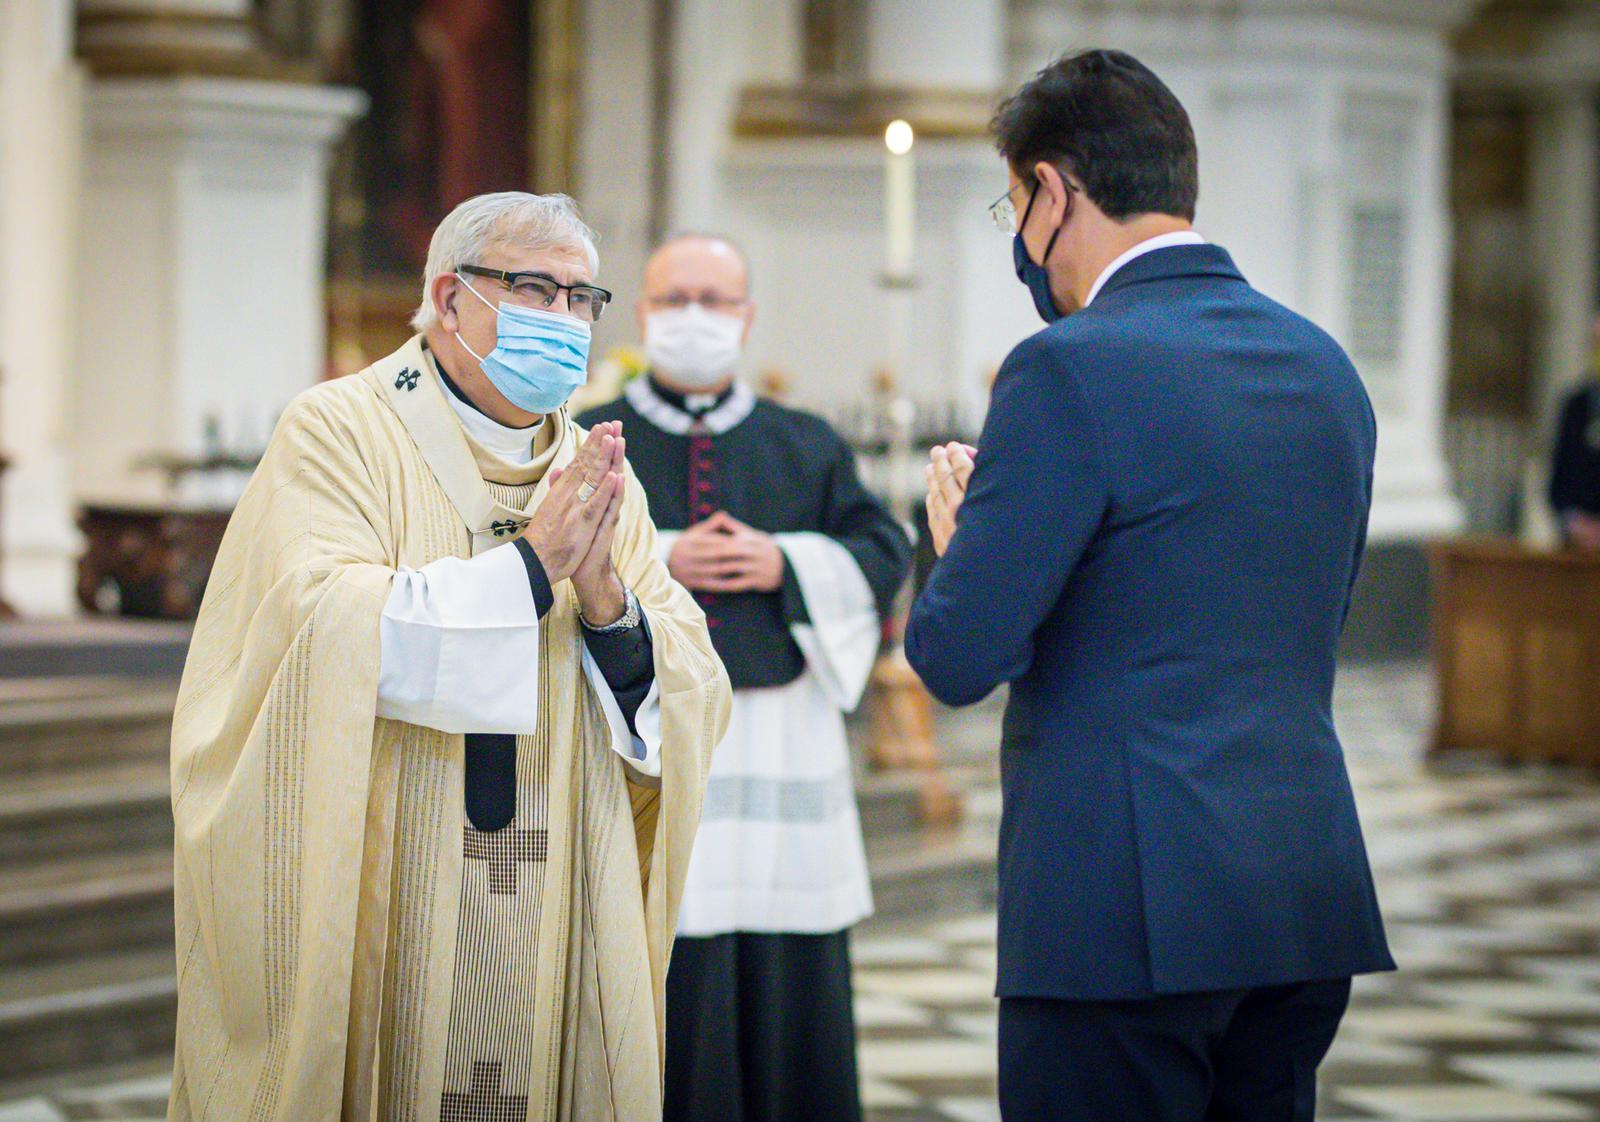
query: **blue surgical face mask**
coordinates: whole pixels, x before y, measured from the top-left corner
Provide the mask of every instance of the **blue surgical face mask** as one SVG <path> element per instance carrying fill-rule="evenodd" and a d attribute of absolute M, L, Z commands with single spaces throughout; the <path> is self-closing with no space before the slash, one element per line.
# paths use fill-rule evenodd
<path fill-rule="evenodd" d="M 1039 185 L 1036 181 L 1027 206 L 1013 236 L 1013 252 L 1014 266 L 1018 279 L 1028 288 L 1037 312 L 1047 324 L 1062 318 L 1063 314 L 1056 306 L 1050 291 L 1048 274 L 1044 265 L 1034 263 L 1028 253 L 1022 234 L 1038 192 Z M 1043 260 L 1048 261 L 1050 253 L 1061 231 L 1059 226 L 1052 235 L 1044 251 Z"/>
<path fill-rule="evenodd" d="M 486 377 L 511 403 L 528 412 L 547 414 L 559 409 L 587 379 L 587 366 L 591 337 L 590 324 L 574 317 L 502 301 L 497 310 L 497 347 L 486 356 L 478 356 L 456 332 L 456 339 L 479 363 Z M 458 273 L 456 279 L 486 305 L 495 308 Z"/>

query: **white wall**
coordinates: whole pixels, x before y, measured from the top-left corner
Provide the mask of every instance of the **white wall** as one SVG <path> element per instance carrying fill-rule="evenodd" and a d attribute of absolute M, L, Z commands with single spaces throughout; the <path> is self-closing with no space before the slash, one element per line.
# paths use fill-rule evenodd
<path fill-rule="evenodd" d="M 600 283 L 614 292 L 615 302 L 594 331 L 593 354 L 601 357 L 611 347 L 636 341 L 632 307 L 649 241 L 653 199 L 652 136 L 656 106 L 652 49 L 655 31 L 653 5 L 631 0 L 587 0 L 584 5 L 578 117 L 575 194 L 586 220 L 599 233 Z"/>

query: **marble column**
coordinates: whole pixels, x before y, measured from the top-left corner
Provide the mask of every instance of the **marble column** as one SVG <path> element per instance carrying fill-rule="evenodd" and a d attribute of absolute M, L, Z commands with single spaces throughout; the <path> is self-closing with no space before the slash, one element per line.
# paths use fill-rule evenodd
<path fill-rule="evenodd" d="M 78 0 L 78 40 L 80 50 L 101 60 L 120 52 L 190 56 L 202 52 L 250 55 L 256 50 L 252 0 Z"/>
<path fill-rule="evenodd" d="M 575 193 L 585 218 L 600 234 L 600 282 L 618 294 L 615 304 L 595 327 L 591 352 L 598 358 L 637 339 L 637 331 L 631 306 L 651 236 L 652 221 L 666 184 L 655 179 L 661 170 L 654 144 L 666 142 L 654 135 L 656 119 L 656 46 L 658 5 L 641 5 L 634 0 L 586 0 L 583 10 L 588 25 L 605 31 L 581 35 L 577 119 Z"/>
<path fill-rule="evenodd" d="M 913 296 L 914 337 L 938 339 L 938 345 L 907 356 L 912 360 L 903 374 L 904 394 L 923 404 L 958 403 L 968 424 L 975 428 L 986 410 L 989 377 L 1013 345 L 1039 325 L 1012 274 L 1010 247 L 988 218 L 987 207 L 1006 187 L 1006 173 L 980 118 L 968 136 L 926 136 L 918 146 L 919 168 L 926 169 L 919 180 L 919 236 L 922 246 L 914 271 L 919 281 Z M 880 89 L 963 93 L 992 104 L 1002 92 L 1006 70 L 1006 4 L 965 0 L 870 0 L 866 13 L 868 81 Z"/>
<path fill-rule="evenodd" d="M 23 614 L 40 618 L 70 614 L 80 540 L 74 524 L 70 471 L 69 411 L 72 398 L 77 308 L 86 301 L 103 307 L 135 279 L 103 285 L 86 281 L 78 272 L 75 246 L 78 216 L 80 113 L 83 79 L 71 49 L 72 5 L 69 0 L 8 0 L 0 6 L 0 453 L 12 460 L 0 498 L 0 597 Z"/>
<path fill-rule="evenodd" d="M 153 455 L 198 456 L 212 443 L 240 453 L 260 449 L 282 407 L 325 373 L 325 244 L 328 149 L 366 105 L 360 91 L 290 81 L 181 75 L 97 77 L 88 94 L 81 274 L 121 278 L 116 300 L 80 304 L 79 392 L 73 427 L 78 490 L 95 500 L 125 502 L 179 499 L 228 504 L 243 483 L 235 479 L 168 495 L 162 475 L 136 466 Z"/>
<path fill-rule="evenodd" d="M 1600 309 L 1600 124 L 1600 10 L 1577 6 L 1545 12 L 1518 37 L 1491 38 L 1488 48 L 1471 51 L 1458 60 L 1456 79 L 1463 88 L 1510 98 L 1525 109 L 1529 130 L 1526 172 L 1530 267 L 1534 290 L 1532 390 L 1529 401 L 1532 440 L 1521 481 L 1522 538 L 1533 543 L 1553 544 L 1560 535 L 1545 498 L 1549 466 L 1548 440 L 1562 399 L 1575 383 L 1593 371 L 1593 326 Z"/>
<path fill-rule="evenodd" d="M 1535 405 L 1539 418 L 1551 417 L 1571 385 L 1593 371 L 1593 327 L 1597 313 L 1597 259 L 1600 255 L 1597 220 L 1600 215 L 1600 87 L 1585 83 L 1541 92 L 1535 97 L 1531 126 L 1529 193 L 1530 224 L 1535 240 L 1537 298 L 1535 347 L 1539 390 Z"/>

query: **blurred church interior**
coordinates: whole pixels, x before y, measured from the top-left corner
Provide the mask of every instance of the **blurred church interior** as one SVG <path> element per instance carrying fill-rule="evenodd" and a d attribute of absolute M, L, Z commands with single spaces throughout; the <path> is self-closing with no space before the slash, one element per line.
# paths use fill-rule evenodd
<path fill-rule="evenodd" d="M 596 329 L 593 402 L 639 365 L 632 306 L 648 247 L 679 229 L 724 232 L 749 253 L 759 311 L 745 373 L 759 389 L 825 415 L 857 444 L 870 483 L 909 520 L 916 448 L 978 433 L 990 379 L 1009 348 L 1039 326 L 986 210 L 1006 181 L 985 129 L 1000 96 L 1068 48 L 1115 45 L 1150 63 L 1191 111 L 1202 157 L 1199 231 L 1229 249 L 1254 285 L 1330 330 L 1355 359 L 1377 411 L 1380 439 L 1368 556 L 1348 624 L 1339 713 L 1403 971 L 1359 995 L 1324 1092 L 1329 1118 L 1600 1120 L 1600 561 L 1563 552 L 1544 497 L 1555 414 L 1564 395 L 1595 376 L 1600 263 L 1600 1 L 1577 0 L 8 0 L 0 8 L 0 785 L 0 1105 L 0 1120 L 157 1116 L 172 1029 L 171 840 L 164 738 L 188 632 L 223 525 L 283 406 L 316 380 L 354 372 L 406 339 L 430 231 L 465 196 L 505 188 L 570 192 L 600 235 L 601 274 L 619 305 Z M 854 726 L 878 912 L 857 941 L 864 1090 L 874 1120 L 993 1118 L 992 906 L 998 701 L 958 714 L 935 710 L 889 659 Z M 910 152 L 885 151 L 889 122 L 911 125 Z"/>

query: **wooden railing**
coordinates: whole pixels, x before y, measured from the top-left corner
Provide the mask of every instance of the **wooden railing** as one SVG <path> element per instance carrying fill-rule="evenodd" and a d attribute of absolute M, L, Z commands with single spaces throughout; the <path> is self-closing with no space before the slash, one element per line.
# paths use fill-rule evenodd
<path fill-rule="evenodd" d="M 1489 750 L 1511 760 L 1600 764 L 1600 554 L 1530 549 L 1508 541 L 1464 541 L 1438 544 L 1431 551 L 1434 585 L 1434 635 L 1439 691 L 1438 713 L 1432 748 L 1435 753 L 1467 749 Z"/>

